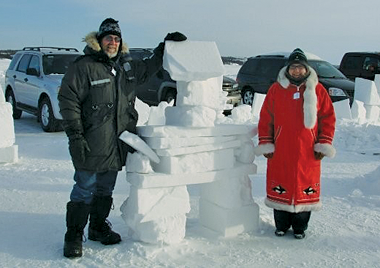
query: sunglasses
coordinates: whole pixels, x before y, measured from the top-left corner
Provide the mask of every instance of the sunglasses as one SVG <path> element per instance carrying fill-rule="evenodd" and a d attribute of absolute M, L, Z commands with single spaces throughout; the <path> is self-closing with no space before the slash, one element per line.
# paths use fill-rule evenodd
<path fill-rule="evenodd" d="M 116 36 L 114 37 L 110 35 L 105 36 L 104 38 L 107 42 L 111 42 L 114 41 L 116 43 L 120 43 L 121 39 L 120 37 Z"/>

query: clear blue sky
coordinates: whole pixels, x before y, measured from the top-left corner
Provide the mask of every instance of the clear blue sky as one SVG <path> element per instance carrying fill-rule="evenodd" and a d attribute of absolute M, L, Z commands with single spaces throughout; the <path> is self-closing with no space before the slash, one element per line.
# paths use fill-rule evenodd
<path fill-rule="evenodd" d="M 297 47 L 317 55 L 335 64 L 339 63 L 341 58 L 346 51 L 380 51 L 380 0 L 344 0 L 340 1 L 328 0 L 310 1 L 292 0 L 112 0 L 108 1 L 90 0 L 1 0 L 0 5 L 0 49 L 17 49 L 27 46 L 64 46 L 75 47 L 82 50 L 85 44 L 80 41 L 88 32 L 97 30 L 103 19 L 111 16 L 119 21 L 124 39 L 130 47 L 155 47 L 170 31 L 180 31 L 187 35 L 190 40 L 215 41 L 222 55 L 246 57 L 274 51 L 290 51 Z"/>

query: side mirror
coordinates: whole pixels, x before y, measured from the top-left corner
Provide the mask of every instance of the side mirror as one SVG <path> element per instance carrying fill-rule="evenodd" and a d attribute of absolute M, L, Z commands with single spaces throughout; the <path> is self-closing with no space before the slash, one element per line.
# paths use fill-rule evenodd
<path fill-rule="evenodd" d="M 27 68 L 26 73 L 28 75 L 36 76 L 38 77 L 40 75 L 36 68 Z"/>

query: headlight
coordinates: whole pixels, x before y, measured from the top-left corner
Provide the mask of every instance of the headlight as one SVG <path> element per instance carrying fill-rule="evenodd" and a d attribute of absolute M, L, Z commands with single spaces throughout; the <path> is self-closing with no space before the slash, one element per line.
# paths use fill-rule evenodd
<path fill-rule="evenodd" d="M 335 97 L 342 96 L 347 96 L 345 92 L 342 89 L 338 88 L 331 87 L 328 91 L 329 91 L 329 95 L 332 96 L 337 96 Z"/>
<path fill-rule="evenodd" d="M 234 84 L 233 84 L 232 88 L 235 89 L 239 88 L 238 87 L 238 84 L 236 83 Z"/>

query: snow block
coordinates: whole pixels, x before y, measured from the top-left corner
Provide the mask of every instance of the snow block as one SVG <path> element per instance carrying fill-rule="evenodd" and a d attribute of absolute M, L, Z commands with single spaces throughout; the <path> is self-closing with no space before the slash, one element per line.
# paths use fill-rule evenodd
<path fill-rule="evenodd" d="M 176 215 L 164 217 L 153 221 L 144 222 L 140 223 L 135 223 L 133 217 L 131 218 L 126 214 L 122 214 L 122 218 L 124 219 L 127 224 L 129 228 L 129 235 L 135 240 L 153 244 L 178 244 L 184 239 L 186 230 L 186 215 Z"/>
<path fill-rule="evenodd" d="M 165 48 L 163 60 L 163 68 L 168 71 L 172 79 L 176 81 L 202 81 L 214 77 L 222 76 L 225 72 L 225 71 L 221 57 L 215 42 L 193 41 L 186 40 L 182 42 L 168 41 L 165 42 Z"/>
<path fill-rule="evenodd" d="M 245 134 L 253 132 L 257 133 L 257 126 L 249 125 L 236 125 L 228 124 L 222 125 L 223 124 L 212 127 L 195 127 L 191 128 L 180 126 L 138 126 L 137 129 L 139 136 L 144 137 L 206 137 L 215 137 Z"/>
<path fill-rule="evenodd" d="M 134 186 L 130 186 L 130 193 L 123 208 L 122 213 L 129 215 L 140 214 L 135 219 L 139 218 L 139 223 L 156 220 L 168 216 L 185 214 L 190 212 L 190 200 L 186 185 L 185 186 L 162 188 L 140 189 Z"/>
<path fill-rule="evenodd" d="M 18 162 L 18 146 L 16 145 L 11 145 L 13 146 L 0 148 L 0 163 L 14 163 Z"/>
<path fill-rule="evenodd" d="M 236 156 L 236 160 L 241 163 L 248 164 L 253 163 L 253 162 L 255 158 L 254 149 L 254 145 L 252 139 L 244 141 L 242 141 L 242 144 L 238 150 L 237 149 L 235 154 Z M 245 138 L 240 138 L 243 139 Z"/>
<path fill-rule="evenodd" d="M 150 161 L 148 157 L 138 152 L 132 153 L 134 154 L 128 153 L 128 154 L 126 162 L 126 168 L 127 172 L 134 172 L 146 174 L 147 173 L 153 173 L 153 170 Z"/>
<path fill-rule="evenodd" d="M 261 109 L 266 96 L 266 95 L 255 92 L 253 101 L 252 106 L 252 116 L 259 118 Z"/>
<path fill-rule="evenodd" d="M 380 74 L 376 74 L 374 80 L 375 85 L 377 89 L 377 91 L 380 97 Z"/>
<path fill-rule="evenodd" d="M 346 99 L 341 101 L 335 102 L 333 104 L 334 108 L 336 117 L 338 119 L 352 119 L 352 116 L 350 107 L 349 103 L 349 99 Z"/>
<path fill-rule="evenodd" d="M 169 105 L 168 103 L 163 101 L 162 103 L 161 101 L 157 107 L 154 106 L 150 107 L 150 111 L 149 118 L 147 124 L 150 125 L 165 125 L 166 121 L 165 114 L 165 110 Z"/>
<path fill-rule="evenodd" d="M 355 97 L 354 95 L 355 100 L 358 100 L 363 102 L 364 104 L 369 105 L 380 105 L 380 98 L 375 85 L 374 81 L 369 80 L 357 77 L 355 80 Z"/>
<path fill-rule="evenodd" d="M 133 133 L 129 132 L 125 130 L 120 134 L 119 139 L 120 139 L 131 147 L 145 155 L 154 162 L 159 163 L 159 159 L 155 152 L 146 144 L 144 140 L 143 140 L 137 135 Z"/>
<path fill-rule="evenodd" d="M 224 137 L 194 137 L 184 138 L 178 137 L 180 138 L 174 137 L 169 138 L 153 137 L 143 137 L 143 140 L 153 149 L 160 149 L 177 148 L 194 146 L 214 144 L 222 143 L 234 140 L 237 138 L 234 136 L 226 136 Z"/>
<path fill-rule="evenodd" d="M 180 81 L 177 82 L 177 90 L 176 105 L 180 107 L 181 106 L 205 106 L 214 109 L 219 109 L 223 110 L 227 99 L 223 93 L 222 88 L 222 76 L 218 77 L 212 78 L 204 81 L 192 81 L 188 82 Z"/>
<path fill-rule="evenodd" d="M 197 153 L 214 151 L 232 148 L 239 148 L 241 145 L 241 141 L 236 139 L 237 140 L 228 141 L 228 142 L 212 144 L 196 146 L 184 147 L 178 148 L 158 149 L 156 150 L 156 154 L 160 156 L 171 156 L 184 155 Z"/>
<path fill-rule="evenodd" d="M 150 111 L 150 107 L 139 99 L 139 98 L 136 97 L 135 105 L 135 109 L 137 110 L 139 117 L 138 115 L 138 120 L 137 125 L 144 125 L 148 122 Z"/>
<path fill-rule="evenodd" d="M 239 177 L 233 177 L 220 180 L 213 182 L 200 185 L 201 193 L 200 195 L 201 199 L 206 200 L 221 207 L 230 209 L 243 207 L 254 203 L 251 192 L 251 182 L 247 174 Z"/>
<path fill-rule="evenodd" d="M 216 110 L 203 106 L 182 106 L 180 107 L 176 106 L 174 107 L 169 107 L 165 110 L 166 124 L 169 125 L 175 126 L 198 127 L 210 127 L 214 126 L 216 118 Z"/>
<path fill-rule="evenodd" d="M 356 100 L 354 100 L 352 105 L 351 110 L 352 117 L 353 119 L 357 119 L 360 122 L 364 122 L 366 118 L 366 110 L 364 106 L 364 103 L 360 101 Z"/>
<path fill-rule="evenodd" d="M 4 148 L 12 146 L 15 142 L 14 124 L 12 115 L 13 113 L 12 106 L 10 103 L 4 102 L 0 104 L 0 124 L 1 128 L 0 135 L 0 148 Z"/>
<path fill-rule="evenodd" d="M 364 106 L 366 110 L 366 119 L 371 122 L 377 122 L 379 118 L 380 112 L 380 108 L 378 106 L 372 105 L 368 105 L 364 104 Z"/>
<path fill-rule="evenodd" d="M 5 103 L 6 102 L 4 92 L 0 83 L 0 104 Z"/>
<path fill-rule="evenodd" d="M 256 174 L 257 168 L 256 164 L 236 164 L 233 168 L 215 171 L 204 172 L 196 173 L 187 173 L 180 176 L 174 174 L 156 173 L 145 174 L 133 173 L 127 173 L 127 181 L 133 185 L 139 188 L 146 188 L 167 187 L 178 186 L 182 185 L 195 184 L 206 183 L 228 178 L 233 177 L 237 177 L 249 174 Z"/>
<path fill-rule="evenodd" d="M 259 207 L 256 203 L 238 208 L 228 209 L 220 207 L 204 199 L 200 199 L 199 216 L 199 220 L 202 225 L 221 234 L 222 236 L 227 237 L 233 237 L 245 232 L 257 231 L 259 227 Z"/>
<path fill-rule="evenodd" d="M 211 152 L 194 153 L 190 154 L 171 157 L 164 156 L 160 157 L 160 163 L 156 164 L 152 163 L 153 171 L 161 173 L 175 174 L 194 173 L 205 172 L 215 170 L 220 170 L 234 167 L 235 160 L 234 153 L 233 149 L 223 149 L 225 150 L 209 151 Z"/>

